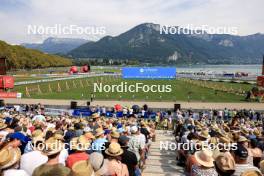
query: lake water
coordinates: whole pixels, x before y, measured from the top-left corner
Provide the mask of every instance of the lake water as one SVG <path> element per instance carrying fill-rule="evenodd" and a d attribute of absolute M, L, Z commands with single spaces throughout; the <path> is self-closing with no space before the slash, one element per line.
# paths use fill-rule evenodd
<path fill-rule="evenodd" d="M 248 73 L 251 75 L 261 75 L 262 71 L 262 65 L 260 64 L 256 65 L 199 65 L 181 66 L 175 66 L 178 73 L 179 72 L 184 72 L 182 71 L 189 72 L 206 72 L 221 73 L 219 74 L 226 72 L 226 73 L 230 73 L 243 72 Z M 117 66 L 95 66 L 93 67 L 98 69 L 98 68 L 102 69 L 106 68 L 111 69 L 120 69 L 123 67 Z M 170 67 L 175 67 L 173 66 L 167 66 Z M 124 67 L 126 67 L 125 65 Z M 164 67 L 163 65 L 162 67 Z"/>
<path fill-rule="evenodd" d="M 177 66 L 177 72 L 187 71 L 190 72 L 210 72 L 221 73 L 226 72 L 228 73 L 243 72 L 249 73 L 251 75 L 261 75 L 262 71 L 262 65 L 195 65 L 193 66 Z"/>

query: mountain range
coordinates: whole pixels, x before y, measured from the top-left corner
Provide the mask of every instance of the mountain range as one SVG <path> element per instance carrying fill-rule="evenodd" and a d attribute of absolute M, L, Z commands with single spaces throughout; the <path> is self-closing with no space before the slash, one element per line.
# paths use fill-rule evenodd
<path fill-rule="evenodd" d="M 75 47 L 72 46 L 71 50 L 68 48 L 67 56 L 74 58 L 93 58 L 120 59 L 130 60 L 133 59 L 144 63 L 165 64 L 171 63 L 196 64 L 248 64 L 261 63 L 261 59 L 264 52 L 264 35 L 259 33 L 254 34 L 252 35 L 242 36 L 226 34 L 209 34 L 205 32 L 202 34 L 170 34 L 160 33 L 160 25 L 151 23 L 143 23 L 115 37 L 110 36 L 106 36 L 95 42 L 86 42 Z M 52 49 L 53 53 L 66 53 L 66 51 L 61 52 L 54 47 L 53 42 L 47 42 L 52 39 L 48 39 L 43 42 L 41 50 L 50 53 L 50 51 L 44 50 L 45 46 Z"/>
<path fill-rule="evenodd" d="M 40 44 L 34 43 L 22 43 L 21 45 L 27 48 L 40 50 L 40 51 L 51 54 L 66 54 L 72 50 L 90 41 L 84 39 L 70 38 L 59 38 L 49 37 L 41 43 Z"/>
<path fill-rule="evenodd" d="M 136 59 L 143 62 L 158 63 L 174 62 L 179 63 L 208 64 L 245 64 L 260 63 L 264 49 L 264 35 L 259 33 L 253 35 L 243 36 L 224 34 L 210 34 L 206 33 L 202 34 L 160 34 L 160 24 L 146 23 L 137 26 L 124 33 L 121 34 L 115 37 L 107 36 L 96 42 L 92 42 L 84 44 L 67 53 L 73 57 L 86 58 Z"/>

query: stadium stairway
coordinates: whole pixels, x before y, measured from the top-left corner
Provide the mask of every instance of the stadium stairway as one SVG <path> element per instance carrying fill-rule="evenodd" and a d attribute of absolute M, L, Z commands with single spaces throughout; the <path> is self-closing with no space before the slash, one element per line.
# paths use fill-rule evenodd
<path fill-rule="evenodd" d="M 164 149 L 160 150 L 160 142 L 161 142 L 165 143 L 166 141 L 175 143 L 175 140 L 173 134 L 169 131 L 157 130 L 156 133 L 156 141 L 151 144 L 150 151 L 148 158 L 146 162 L 146 167 L 143 172 L 141 176 L 183 176 L 184 174 L 184 169 L 176 164 L 176 151 L 166 150 Z"/>

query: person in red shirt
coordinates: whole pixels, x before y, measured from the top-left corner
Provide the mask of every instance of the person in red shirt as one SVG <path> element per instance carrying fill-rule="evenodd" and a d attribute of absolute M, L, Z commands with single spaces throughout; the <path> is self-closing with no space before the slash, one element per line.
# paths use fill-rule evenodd
<path fill-rule="evenodd" d="M 72 167 L 76 162 L 84 160 L 88 160 L 89 159 L 89 155 L 86 152 L 86 151 L 89 147 L 90 146 L 90 142 L 82 135 L 83 136 L 73 138 L 70 143 L 70 149 L 73 150 L 74 153 L 71 154 L 67 157 L 66 161 L 66 165 L 68 168 L 72 168 Z"/>

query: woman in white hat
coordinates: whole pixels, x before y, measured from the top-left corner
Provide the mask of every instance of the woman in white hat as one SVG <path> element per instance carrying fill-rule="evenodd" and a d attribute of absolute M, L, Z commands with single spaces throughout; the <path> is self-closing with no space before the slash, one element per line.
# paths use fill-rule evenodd
<path fill-rule="evenodd" d="M 211 152 L 210 150 L 205 148 L 200 151 L 195 152 L 194 156 L 198 164 L 197 165 L 193 165 L 192 168 L 191 175 L 194 176 L 218 176 L 218 175 L 214 166 L 214 162 L 212 150 Z"/>
<path fill-rule="evenodd" d="M 121 162 L 121 155 L 123 154 L 123 150 L 120 145 L 121 144 L 115 143 L 117 142 L 112 142 L 109 146 L 108 150 L 107 148 L 105 152 L 108 155 L 109 167 L 111 175 L 122 176 L 129 176 L 129 174 L 127 166 Z"/>

